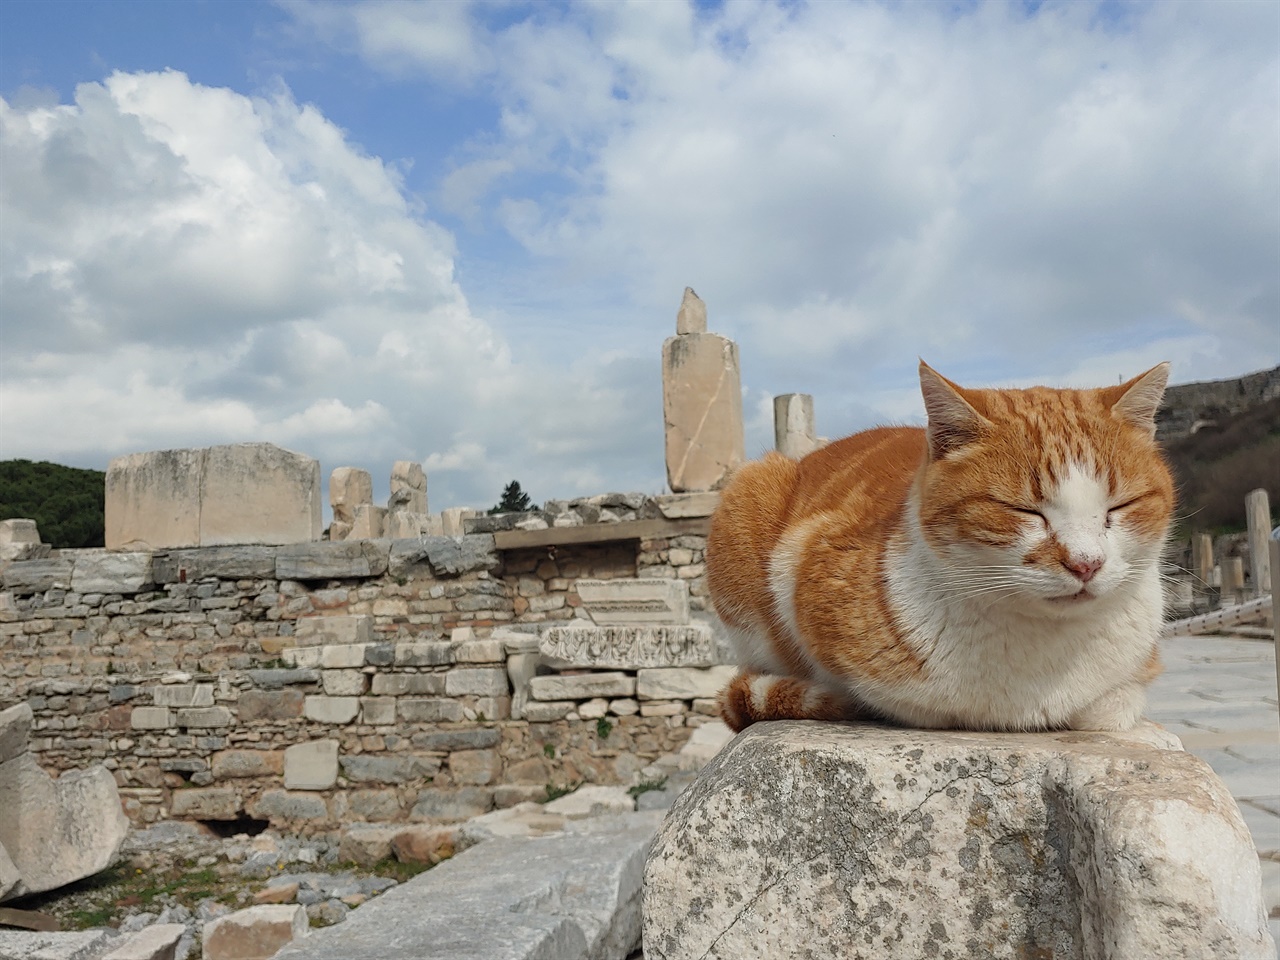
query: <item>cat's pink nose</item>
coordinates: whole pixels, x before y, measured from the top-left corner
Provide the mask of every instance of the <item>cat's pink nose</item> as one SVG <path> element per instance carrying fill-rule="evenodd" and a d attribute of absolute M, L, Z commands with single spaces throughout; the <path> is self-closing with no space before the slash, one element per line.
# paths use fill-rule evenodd
<path fill-rule="evenodd" d="M 1103 559 L 1093 557 L 1069 556 L 1063 565 L 1084 583 L 1088 583 L 1097 573 L 1103 565 Z"/>

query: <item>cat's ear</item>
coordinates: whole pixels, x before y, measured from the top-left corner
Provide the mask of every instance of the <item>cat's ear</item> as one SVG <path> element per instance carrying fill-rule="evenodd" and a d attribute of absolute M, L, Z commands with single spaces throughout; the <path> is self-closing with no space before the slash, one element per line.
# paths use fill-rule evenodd
<path fill-rule="evenodd" d="M 935 460 L 978 439 L 982 432 L 993 425 L 963 396 L 962 388 L 943 377 L 921 360 L 919 367 L 920 382 L 928 420 L 927 435 L 930 459 Z"/>
<path fill-rule="evenodd" d="M 1154 436 L 1155 432 L 1155 417 L 1161 403 L 1170 371 L 1170 363 L 1163 362 L 1135 378 L 1108 391 L 1111 414 L 1118 419 Z"/>

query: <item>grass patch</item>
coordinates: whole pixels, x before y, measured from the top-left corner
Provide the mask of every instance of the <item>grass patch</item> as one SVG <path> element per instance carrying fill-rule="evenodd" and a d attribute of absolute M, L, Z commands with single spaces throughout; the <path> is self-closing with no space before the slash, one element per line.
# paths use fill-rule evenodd
<path fill-rule="evenodd" d="M 558 786 L 550 783 L 546 784 L 545 788 L 547 796 L 543 802 L 549 802 L 574 792 L 583 784 L 583 779 L 572 783 Z"/>
<path fill-rule="evenodd" d="M 661 790 L 665 788 L 668 778 L 664 776 L 656 780 L 643 780 L 639 783 L 629 788 L 626 792 L 633 798 L 637 798 L 641 795 L 647 792 Z"/>

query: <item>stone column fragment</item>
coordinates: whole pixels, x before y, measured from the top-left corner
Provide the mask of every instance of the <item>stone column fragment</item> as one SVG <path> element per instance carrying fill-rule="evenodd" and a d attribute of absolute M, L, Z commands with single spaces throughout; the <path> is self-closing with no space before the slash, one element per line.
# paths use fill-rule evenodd
<path fill-rule="evenodd" d="M 744 438 L 738 351 L 735 343 L 717 334 L 706 332 L 706 307 L 692 290 L 687 287 L 677 321 L 677 336 L 665 340 L 663 347 L 663 386 L 667 480 L 673 492 L 705 491 L 720 488 L 734 467 L 744 460 Z"/>
<path fill-rule="evenodd" d="M 816 436 L 813 395 L 792 393 L 774 397 L 775 449 L 787 457 L 799 459 L 821 446 Z"/>

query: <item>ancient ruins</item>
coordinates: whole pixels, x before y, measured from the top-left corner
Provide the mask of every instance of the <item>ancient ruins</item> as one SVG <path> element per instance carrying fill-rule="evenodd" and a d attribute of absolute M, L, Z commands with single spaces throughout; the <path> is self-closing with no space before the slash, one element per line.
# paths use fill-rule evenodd
<path fill-rule="evenodd" d="M 716 491 L 745 454 L 737 345 L 707 330 L 706 304 L 686 288 L 673 336 L 662 345 L 667 495 L 616 493 L 546 503 L 525 513 L 489 516 L 461 507 L 431 513 L 421 464 L 394 462 L 387 505 L 375 505 L 369 472 L 338 466 L 328 478 L 332 523 L 322 530 L 320 463 L 266 443 L 130 454 L 111 461 L 106 483 L 106 549 L 52 551 L 25 520 L 0 523 L 0 899 L 52 886 L 109 862 L 125 829 L 178 819 L 239 830 L 344 838 L 345 850 L 388 856 L 395 838 L 466 822 L 471 840 L 519 835 L 520 851 L 482 844 L 352 914 L 351 923 L 300 939 L 307 913 L 297 904 L 264 905 L 204 930 L 210 945 L 269 935 L 288 957 L 349 957 L 354 945 L 400 929 L 406 943 L 384 941 L 382 957 L 417 955 L 411 938 L 465 930 L 495 960 L 550 956 L 626 958 L 639 945 L 641 868 L 662 814 L 637 812 L 624 789 L 707 761 L 725 740 L 714 697 L 735 670 L 707 597 L 703 562 Z M 1240 813 L 1209 769 L 1150 731 L 1145 739 L 939 735 L 907 731 L 814 730 L 804 724 L 738 737 L 679 803 L 650 858 L 645 957 L 741 956 L 734 943 L 810 943 L 835 920 L 865 935 L 903 936 L 916 957 L 997 933 L 1001 921 L 1024 924 L 1054 957 L 1092 956 L 1104 941 L 1172 953 L 1203 935 L 1250 957 L 1266 932 Z M 1117 877 L 1120 859 L 1143 872 L 1145 886 L 1123 901 L 1135 911 L 1157 911 L 1167 894 L 1194 911 L 1194 931 L 1137 929 L 1109 909 L 1130 879 Z M 774 399 L 776 449 L 795 458 L 819 448 L 812 396 L 788 393 Z M 834 823 L 853 835 L 876 833 L 884 851 L 853 850 L 838 864 L 821 858 Z M 772 825 L 792 816 L 815 855 L 773 877 L 766 871 L 793 856 Z M 929 893 L 928 924 L 901 920 L 894 884 Z M 727 825 L 752 848 L 728 863 L 710 837 Z M 1092 793 L 1095 774 L 1126 798 L 1123 824 Z M 1216 589 L 1243 594 L 1245 577 L 1223 558 Z M 478 890 L 491 888 L 491 921 L 466 917 Z M 734 920 L 743 891 L 759 889 L 760 913 Z M 622 817 L 578 830 L 564 824 L 585 811 Z M 181 929 L 155 933 L 157 956 L 172 957 Z M 1196 550 L 1204 585 L 1215 577 L 1211 543 Z M 531 864 L 494 888 L 498 859 Z M 591 786 L 545 807 L 523 807 L 581 783 Z M 1180 870 L 1202 871 L 1204 896 L 1192 896 Z M 1034 768 L 1036 784 L 1010 800 L 1008 790 Z M 700 909 L 691 913 L 687 876 L 699 876 Z M 545 904 L 526 910 L 529 886 L 541 884 Z M 1264 565 L 1251 570 L 1250 591 L 1272 574 Z M 875 877 L 878 893 L 857 892 L 860 877 Z M 824 883 L 858 894 L 829 901 Z M 581 860 L 593 844 L 615 859 Z M 1171 813 L 1170 797 L 1201 799 Z M 1228 869 L 1238 852 L 1253 873 Z"/>

